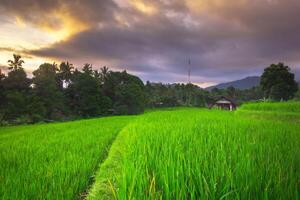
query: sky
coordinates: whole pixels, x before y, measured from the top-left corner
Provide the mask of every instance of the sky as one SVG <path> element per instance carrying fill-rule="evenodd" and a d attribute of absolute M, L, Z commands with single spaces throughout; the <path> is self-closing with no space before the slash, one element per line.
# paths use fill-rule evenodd
<path fill-rule="evenodd" d="M 188 70 L 191 69 L 191 82 L 202 87 L 206 87 L 217 83 L 231 81 L 249 76 L 260 75 L 265 67 L 273 63 L 283 62 L 289 66 L 300 81 L 300 0 L 294 0 L 13 0 L 0 0 L 0 68 L 4 69 L 7 65 L 7 60 L 12 58 L 13 53 L 21 54 L 25 62 L 24 67 L 29 74 L 44 62 L 57 63 L 68 61 L 80 68 L 86 63 L 91 63 L 95 69 L 106 66 L 113 70 L 125 70 L 140 77 L 143 81 L 147 81 L 168 83 L 188 81 Z"/>

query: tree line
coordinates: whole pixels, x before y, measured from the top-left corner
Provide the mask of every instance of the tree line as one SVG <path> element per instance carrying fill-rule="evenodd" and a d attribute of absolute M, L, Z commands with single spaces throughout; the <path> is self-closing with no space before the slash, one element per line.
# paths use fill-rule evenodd
<path fill-rule="evenodd" d="M 283 100 L 288 100 L 294 98 L 300 98 L 299 91 L 297 94 L 298 86 L 294 79 L 294 74 L 290 73 L 290 68 L 281 63 L 266 68 L 261 78 L 261 85 L 250 89 L 242 90 L 231 87 L 224 89 L 213 88 L 210 92 L 192 84 L 172 84 L 152 83 L 148 81 L 144 84 L 141 79 L 124 71 L 111 71 L 105 66 L 96 71 L 91 64 L 85 64 L 80 71 L 68 62 L 63 62 L 59 64 L 55 64 L 45 63 L 39 66 L 32 74 L 31 78 L 28 77 L 23 67 L 24 62 L 20 55 L 14 55 L 14 59 L 8 61 L 8 72 L 6 76 L 0 72 L 0 123 L 4 124 L 8 124 L 34 123 L 44 121 L 57 121 L 91 117 L 111 115 L 119 115 L 138 114 L 144 112 L 144 108 L 170 107 L 183 106 L 206 107 L 213 103 L 218 96 L 225 96 L 233 99 L 239 104 L 249 101 L 257 101 L 262 99 Z"/>
<path fill-rule="evenodd" d="M 126 71 L 121 72 L 111 71 L 105 66 L 98 70 L 94 70 L 91 64 L 85 64 L 81 70 L 75 69 L 73 65 L 68 62 L 63 62 L 59 65 L 55 64 L 45 63 L 41 65 L 32 73 L 33 77 L 29 79 L 22 65 L 24 62 L 19 55 L 14 55 L 14 59 L 8 61 L 9 66 L 7 75 L 0 73 L 0 121 L 12 123 L 33 123 L 41 121 L 51 121 L 66 120 L 87 117 L 93 117 L 103 115 L 110 115 L 137 114 L 144 111 L 145 103 L 145 91 L 143 82 L 137 77 L 127 73 Z"/>
<path fill-rule="evenodd" d="M 145 86 L 146 90 L 147 100 L 147 107 L 153 107 L 151 108 L 160 107 L 167 107 L 184 106 L 203 107 L 207 107 L 213 103 L 217 98 L 221 96 L 225 96 L 237 102 L 235 103 L 241 104 L 248 101 L 255 101 L 263 99 L 263 92 L 260 86 L 247 89 L 243 90 L 237 89 L 231 86 L 225 89 L 212 88 L 212 90 L 206 90 L 192 84 L 169 84 L 155 83 L 147 82 Z"/>
<path fill-rule="evenodd" d="M 233 87 L 232 86 L 225 89 L 221 89 L 215 88 L 209 91 L 202 89 L 195 85 L 191 84 L 167 84 L 146 82 L 147 107 L 161 107 L 184 106 L 209 107 L 219 96 L 225 96 L 235 101 L 238 105 L 250 101 L 284 101 L 292 99 L 300 100 L 300 93 L 298 90 L 298 85 L 295 79 L 295 75 L 291 72 L 290 68 L 282 63 L 273 64 L 266 68 L 265 68 L 261 78 L 260 85 L 249 89 L 240 90 Z"/>

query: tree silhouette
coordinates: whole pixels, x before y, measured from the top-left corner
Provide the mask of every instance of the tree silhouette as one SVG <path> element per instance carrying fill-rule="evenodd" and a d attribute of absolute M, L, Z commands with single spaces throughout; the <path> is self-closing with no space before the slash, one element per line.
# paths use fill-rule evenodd
<path fill-rule="evenodd" d="M 290 72 L 290 68 L 282 63 L 278 63 L 277 65 L 273 64 L 268 67 L 264 70 L 264 72 L 261 77 L 261 81 L 260 84 L 265 94 L 265 97 L 268 98 L 275 100 L 287 100 L 293 98 L 295 94 L 298 90 L 298 86 L 296 81 L 295 80 L 295 76 L 294 74 Z"/>
<path fill-rule="evenodd" d="M 104 83 L 107 78 L 108 75 L 110 71 L 108 67 L 104 66 L 99 70 L 101 71 L 100 78 L 101 82 Z"/>
<path fill-rule="evenodd" d="M 62 62 L 59 67 L 59 74 L 61 75 L 62 79 L 68 82 L 69 81 L 70 81 L 72 73 L 74 70 L 73 64 L 72 64 L 68 62 Z"/>
<path fill-rule="evenodd" d="M 64 97 L 62 91 L 61 91 L 57 82 L 57 68 L 56 64 L 45 63 L 41 65 L 40 65 L 38 69 L 34 71 L 33 70 L 33 75 L 34 93 L 40 98 L 40 102 L 45 106 L 46 110 L 46 115 L 47 119 L 58 119 L 64 114 L 65 108 Z"/>
<path fill-rule="evenodd" d="M 82 69 L 83 72 L 87 74 L 92 75 L 93 73 L 92 65 L 87 63 L 85 64 L 84 65 Z"/>
<path fill-rule="evenodd" d="M 63 88 L 64 84 L 67 86 L 69 85 L 72 77 L 72 72 L 73 74 L 74 70 L 73 64 L 72 64 L 68 62 L 63 62 L 59 65 L 58 72 L 58 78 L 60 83 L 60 87 Z"/>
<path fill-rule="evenodd" d="M 25 63 L 24 60 L 22 60 L 20 55 L 14 54 L 13 53 L 13 57 L 14 59 L 12 60 L 8 60 L 8 65 L 9 65 L 8 69 L 11 70 L 16 70 L 20 68 L 22 68 L 22 64 Z"/>
<path fill-rule="evenodd" d="M 109 72 L 109 68 L 105 66 L 104 65 L 101 69 L 100 68 L 101 72 L 103 75 L 107 75 Z"/>

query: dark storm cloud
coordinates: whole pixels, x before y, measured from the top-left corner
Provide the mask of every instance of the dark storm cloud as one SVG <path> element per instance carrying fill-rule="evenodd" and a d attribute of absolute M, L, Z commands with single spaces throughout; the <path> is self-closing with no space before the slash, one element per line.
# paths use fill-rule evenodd
<path fill-rule="evenodd" d="M 141 75 L 145 79 L 166 81 L 185 80 L 187 69 L 188 58 L 192 61 L 192 73 L 196 82 L 207 81 L 223 81 L 261 73 L 264 67 L 272 63 L 284 62 L 293 64 L 294 71 L 299 72 L 300 60 L 300 2 L 296 0 L 209 0 L 195 1 L 190 0 L 182 1 L 176 0 L 144 1 L 156 10 L 152 13 L 145 13 L 141 12 L 133 6 L 122 6 L 112 1 L 64 1 L 60 0 L 50 1 L 21 1 L 15 9 L 12 2 L 1 0 L 3 7 L 34 22 L 36 18 L 49 9 L 66 8 L 75 17 L 91 25 L 90 29 L 75 35 L 65 41 L 56 43 L 48 47 L 31 51 L 30 53 L 37 56 L 52 57 L 75 62 L 101 62 L 109 66 L 123 68 Z"/>
<path fill-rule="evenodd" d="M 1 13 L 16 16 L 28 22 L 38 25 L 46 26 L 53 29 L 62 27 L 61 21 L 56 18 L 55 12 L 60 12 L 81 21 L 94 25 L 99 22 L 104 21 L 108 21 L 112 20 L 111 15 L 114 11 L 117 11 L 117 5 L 113 1 L 109 0 L 90 0 L 86 1 L 78 0 L 17 0 L 13 1 L 9 0 L 0 0 L 0 9 Z"/>
<path fill-rule="evenodd" d="M 0 47 L 0 52 L 9 52 L 15 54 L 22 55 L 23 58 L 32 58 L 31 54 L 30 56 L 31 53 L 32 52 L 24 48 L 14 49 L 16 48 L 4 47 Z"/>

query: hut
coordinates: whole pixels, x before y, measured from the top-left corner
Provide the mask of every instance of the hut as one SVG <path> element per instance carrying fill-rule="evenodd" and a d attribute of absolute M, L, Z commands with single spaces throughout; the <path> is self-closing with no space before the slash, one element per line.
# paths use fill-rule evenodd
<path fill-rule="evenodd" d="M 225 110 L 229 110 L 232 111 L 236 109 L 237 106 L 235 102 L 231 99 L 224 96 L 219 97 L 209 108 L 211 109 L 214 108 Z"/>

